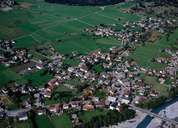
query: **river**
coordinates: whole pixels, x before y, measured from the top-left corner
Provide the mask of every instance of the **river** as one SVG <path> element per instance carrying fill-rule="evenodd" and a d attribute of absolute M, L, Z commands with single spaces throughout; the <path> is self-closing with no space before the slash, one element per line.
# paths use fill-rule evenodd
<path fill-rule="evenodd" d="M 165 110 L 164 109 L 172 104 L 173 104 L 178 101 L 178 96 L 173 99 L 164 103 L 158 107 L 153 109 L 152 112 L 157 113 L 158 114 L 161 110 Z M 143 122 L 140 122 L 136 128 L 147 128 L 147 127 L 150 123 L 154 117 L 150 117 L 148 114 L 142 121 Z"/>

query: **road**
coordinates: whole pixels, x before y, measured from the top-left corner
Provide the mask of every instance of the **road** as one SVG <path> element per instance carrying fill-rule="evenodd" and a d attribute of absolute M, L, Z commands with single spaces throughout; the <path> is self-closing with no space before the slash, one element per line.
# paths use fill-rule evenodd
<path fill-rule="evenodd" d="M 5 111 L 8 117 L 15 117 L 19 115 L 21 113 L 30 111 L 32 109 L 28 108 L 30 109 L 25 109 L 11 110 Z"/>

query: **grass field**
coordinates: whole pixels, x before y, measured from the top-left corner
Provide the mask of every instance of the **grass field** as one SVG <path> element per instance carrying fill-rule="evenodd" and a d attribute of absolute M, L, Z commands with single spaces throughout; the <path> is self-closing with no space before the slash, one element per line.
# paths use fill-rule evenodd
<path fill-rule="evenodd" d="M 51 118 L 53 119 L 50 120 L 52 123 L 54 127 L 55 128 L 72 128 L 72 124 L 70 119 L 68 115 L 66 114 L 61 115 L 63 116 L 56 116 Z"/>
<path fill-rule="evenodd" d="M 31 122 L 30 121 L 29 119 L 28 121 L 24 121 L 19 123 L 20 122 L 18 122 L 13 123 L 13 126 L 12 124 L 13 128 L 32 128 L 33 127 Z"/>
<path fill-rule="evenodd" d="M 168 96 L 168 89 L 169 87 L 168 86 L 164 84 L 160 84 L 157 80 L 156 78 L 148 76 L 144 76 L 146 77 L 144 78 L 146 83 L 149 84 L 151 84 L 153 86 L 153 90 L 157 90 L 155 91 L 160 92 L 160 95 L 163 96 Z"/>
<path fill-rule="evenodd" d="M 38 127 L 39 128 L 54 128 L 52 123 L 50 121 L 48 117 L 46 116 L 37 116 L 35 119 L 36 123 Z"/>
<path fill-rule="evenodd" d="M 24 82 L 23 78 L 21 76 L 14 72 L 10 69 L 7 68 L 2 65 L 0 65 L 0 87 L 4 87 L 2 86 L 8 83 L 8 82 L 16 80 L 20 82 Z"/>
<path fill-rule="evenodd" d="M 88 111 L 82 112 L 80 113 L 79 118 L 83 120 L 83 122 L 88 122 L 94 117 L 95 117 L 99 115 L 103 115 L 107 113 L 107 111 L 97 109 L 93 111 Z"/>
<path fill-rule="evenodd" d="M 32 82 L 33 85 L 36 86 L 40 87 L 41 85 L 43 87 L 45 83 L 47 83 L 51 78 L 52 80 L 52 76 L 48 74 L 43 75 L 43 72 L 45 71 L 41 70 L 34 73 L 30 74 L 29 74 L 23 77 L 25 79 Z"/>
<path fill-rule="evenodd" d="M 61 115 L 63 116 L 55 116 L 49 117 L 44 115 L 42 116 L 37 116 L 36 119 L 35 118 L 38 128 L 72 128 L 72 126 L 69 116 L 65 114 Z"/>
<path fill-rule="evenodd" d="M 33 126 L 32 127 L 32 123 L 29 119 L 29 121 L 17 122 L 15 121 L 10 123 L 13 128 L 32 128 Z M 4 128 L 9 127 L 9 121 L 5 119 L 2 120 L 1 118 L 0 123 L 1 128 Z"/>
<path fill-rule="evenodd" d="M 157 42 L 153 43 L 149 43 L 144 46 L 140 47 L 137 48 L 131 55 L 131 57 L 135 59 L 141 66 L 153 68 L 159 69 L 164 67 L 166 65 L 162 65 L 155 63 L 152 62 L 152 58 L 159 57 L 161 53 L 162 50 L 166 48 L 170 48 L 173 45 L 177 46 L 176 45 L 176 43 L 178 39 L 178 29 L 176 29 L 170 36 L 169 40 L 167 40 L 165 35 L 159 40 Z"/>
<path fill-rule="evenodd" d="M 10 97 L 6 96 L 0 96 L 0 99 L 1 103 L 2 103 L 7 106 L 8 109 L 16 109 L 17 107 L 17 105 L 15 103 Z"/>

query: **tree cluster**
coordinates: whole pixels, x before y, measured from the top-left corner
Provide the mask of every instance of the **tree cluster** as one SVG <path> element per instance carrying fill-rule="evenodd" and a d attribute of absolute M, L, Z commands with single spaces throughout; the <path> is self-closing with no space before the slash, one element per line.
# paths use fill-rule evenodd
<path fill-rule="evenodd" d="M 116 111 L 118 110 L 109 110 L 106 114 L 100 115 L 98 115 L 94 117 L 89 121 L 84 123 L 82 123 L 82 125 L 75 127 L 78 128 L 99 128 L 104 126 L 108 126 L 107 127 L 111 125 L 117 125 L 117 123 L 131 119 L 135 117 L 135 113 L 136 113 L 135 111 L 127 108 L 126 108 L 121 112 Z"/>

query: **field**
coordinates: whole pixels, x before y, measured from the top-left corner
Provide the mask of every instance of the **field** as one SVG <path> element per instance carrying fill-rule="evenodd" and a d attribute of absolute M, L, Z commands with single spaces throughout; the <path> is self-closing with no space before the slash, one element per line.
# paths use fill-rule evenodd
<path fill-rule="evenodd" d="M 1 103 L 5 104 L 6 105 L 8 109 L 16 109 L 17 107 L 17 105 L 15 103 L 10 97 L 6 96 L 0 96 L 0 99 Z"/>
<path fill-rule="evenodd" d="M 19 122 L 21 123 L 17 122 L 13 123 L 13 127 L 16 128 L 25 128 L 23 127 L 28 128 L 32 128 L 32 123 L 29 121 L 25 121 L 23 122 Z"/>
<path fill-rule="evenodd" d="M 97 110 L 91 111 L 81 112 L 79 116 L 79 118 L 83 120 L 83 122 L 88 122 L 94 117 L 101 115 L 105 115 L 107 112 L 108 111 L 101 110 L 97 109 L 99 110 L 95 109 Z"/>
<path fill-rule="evenodd" d="M 51 121 L 54 126 L 54 128 L 59 128 L 59 126 L 62 128 L 71 128 L 72 126 L 70 119 L 68 115 L 65 114 L 59 117 L 58 116 L 52 117 Z"/>
<path fill-rule="evenodd" d="M 32 122 L 30 121 L 16 122 L 17 121 L 11 122 L 7 120 L 2 119 L 4 120 L 2 120 L 1 118 L 0 123 L 1 128 L 4 128 L 9 127 L 9 123 L 12 127 L 13 125 L 13 128 L 32 128 L 33 126 L 32 127 Z"/>
<path fill-rule="evenodd" d="M 53 128 L 71 128 L 72 126 L 71 121 L 68 115 L 66 114 L 61 115 L 63 116 L 50 116 L 52 117 L 44 116 L 37 116 L 36 119 L 35 118 L 38 128 L 50 128 L 48 127 Z M 79 115 L 79 118 L 82 119 L 83 122 L 87 122 L 91 120 L 94 117 L 99 115 L 103 115 L 106 114 L 107 111 L 97 109 L 97 110 L 85 112 L 81 112 Z"/>
<path fill-rule="evenodd" d="M 42 86 L 43 87 L 45 83 L 47 83 L 51 78 L 52 80 L 52 76 L 48 74 L 43 74 L 44 72 L 45 71 L 41 70 L 39 71 L 38 71 L 34 73 L 29 74 L 23 77 L 24 79 L 32 82 L 32 86 L 33 85 L 37 87 L 38 85 L 38 87 Z"/>
<path fill-rule="evenodd" d="M 16 73 L 10 69 L 7 68 L 2 65 L 0 65 L 0 87 L 1 87 L 9 82 L 16 80 L 20 82 L 23 82 L 24 81 L 21 76 Z"/>
<path fill-rule="evenodd" d="M 48 117 L 46 116 L 37 116 L 35 119 L 36 123 L 38 127 L 39 128 L 47 128 L 52 127 L 52 123 L 50 122 Z"/>
<path fill-rule="evenodd" d="M 144 78 L 146 83 L 152 85 L 153 86 L 152 89 L 160 93 L 161 96 L 168 96 L 168 92 L 169 86 L 164 84 L 160 84 L 157 80 L 156 78 L 148 76 L 144 76 L 146 77 Z"/>
<path fill-rule="evenodd" d="M 61 116 L 54 116 L 50 117 L 44 116 L 37 116 L 35 120 L 36 120 L 36 125 L 37 123 L 38 128 L 71 128 L 72 126 L 71 122 L 68 115 L 64 114 Z"/>
<path fill-rule="evenodd" d="M 163 35 L 161 39 L 153 43 L 146 44 L 145 46 L 139 47 L 131 54 L 131 57 L 135 59 L 141 66 L 153 68 L 160 69 L 164 67 L 164 65 L 162 65 L 152 62 L 152 59 L 156 57 L 159 57 L 161 53 L 162 50 L 166 48 L 169 48 L 173 46 L 175 47 L 178 39 L 178 29 L 177 29 L 170 35 L 169 40 L 166 39 L 166 35 Z"/>

